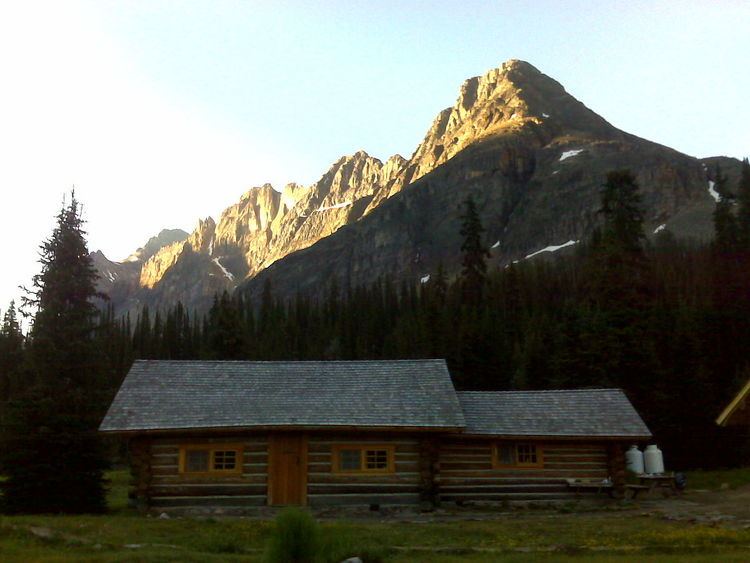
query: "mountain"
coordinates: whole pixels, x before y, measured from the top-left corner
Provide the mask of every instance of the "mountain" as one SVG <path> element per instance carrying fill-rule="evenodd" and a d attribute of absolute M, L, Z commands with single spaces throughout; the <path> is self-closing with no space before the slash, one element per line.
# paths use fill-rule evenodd
<path fill-rule="evenodd" d="M 143 264 L 165 247 L 174 243 L 178 243 L 187 239 L 190 234 L 180 229 L 164 229 L 157 235 L 151 238 L 142 246 L 132 253 L 122 262 L 111 261 L 100 251 L 90 253 L 99 275 L 97 286 L 97 291 L 108 295 L 111 301 L 120 312 L 131 308 L 136 309 L 140 303 L 135 295 L 139 294 L 141 289 L 141 274 Z"/>
<path fill-rule="evenodd" d="M 200 221 L 193 233 L 119 267 L 138 269 L 138 280 L 112 299 L 120 312 L 142 304 L 165 306 L 180 300 L 189 307 L 207 308 L 215 291 L 236 289 L 254 297 L 268 278 L 276 295 L 289 297 L 298 291 L 320 292 L 335 279 L 343 285 L 365 283 L 385 274 L 412 281 L 425 278 L 442 262 L 451 273 L 460 262 L 459 218 L 463 201 L 471 194 L 480 208 L 495 266 L 542 252 L 551 252 L 586 237 L 598 222 L 599 191 L 608 170 L 631 168 L 641 185 L 649 232 L 667 230 L 678 236 L 709 238 L 714 201 L 709 177 L 715 163 L 733 172 L 739 161 L 719 157 L 702 161 L 621 131 L 567 93 L 560 84 L 524 61 L 511 60 L 483 75 L 466 80 L 454 105 L 441 111 L 409 160 L 396 155 L 383 162 L 361 151 L 337 160 L 313 186 L 287 185 L 280 193 L 268 184 L 250 189 L 215 222 L 210 218 Z M 105 277 L 118 267 L 99 259 L 97 265 Z"/>

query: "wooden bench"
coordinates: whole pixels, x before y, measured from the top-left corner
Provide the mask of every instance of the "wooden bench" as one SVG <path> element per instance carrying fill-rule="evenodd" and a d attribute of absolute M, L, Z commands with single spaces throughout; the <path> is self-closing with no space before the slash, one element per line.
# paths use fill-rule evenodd
<path fill-rule="evenodd" d="M 626 497 L 634 499 L 643 491 L 650 491 L 651 487 L 647 485 L 631 484 L 626 484 L 625 487 L 626 493 Z M 630 492 L 629 497 L 627 496 Z"/>
<path fill-rule="evenodd" d="M 564 480 L 570 489 L 571 489 L 577 494 L 587 491 L 593 491 L 598 493 L 605 492 L 612 496 L 614 487 L 612 482 L 610 481 L 599 479 L 579 479 L 569 478 Z"/>
<path fill-rule="evenodd" d="M 670 472 L 671 473 L 655 474 L 642 474 L 638 475 L 640 486 L 646 488 L 651 493 L 660 488 L 665 495 L 672 494 L 680 494 L 680 491 L 677 489 L 675 481 L 674 474 Z"/>

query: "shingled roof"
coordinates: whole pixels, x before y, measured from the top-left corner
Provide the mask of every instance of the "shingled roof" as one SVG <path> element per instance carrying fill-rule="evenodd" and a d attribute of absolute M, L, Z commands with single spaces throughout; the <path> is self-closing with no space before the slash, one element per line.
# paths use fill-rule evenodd
<path fill-rule="evenodd" d="M 100 427 L 103 432 L 122 432 L 187 429 L 279 427 L 365 427 L 414 428 L 442 430 L 463 428 L 464 420 L 460 405 L 444 360 L 268 362 L 182 361 L 139 361 L 133 364 Z"/>
<path fill-rule="evenodd" d="M 458 392 L 459 399 L 463 409 L 466 422 L 465 434 L 516 437 L 584 437 L 613 438 L 624 437 L 638 439 L 651 438 L 651 433 L 621 389 L 592 389 L 582 390 L 518 391 L 498 392 Z"/>

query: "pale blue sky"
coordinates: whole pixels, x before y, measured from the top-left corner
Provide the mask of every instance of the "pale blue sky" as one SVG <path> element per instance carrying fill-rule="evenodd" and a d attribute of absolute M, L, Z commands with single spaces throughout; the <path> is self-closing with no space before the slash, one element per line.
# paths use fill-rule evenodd
<path fill-rule="evenodd" d="M 382 160 L 397 152 L 408 158 L 440 109 L 453 104 L 462 81 L 512 58 L 525 59 L 563 84 L 570 93 L 620 128 L 695 156 L 750 154 L 750 32 L 750 2 L 551 2 L 406 2 L 163 2 L 68 1 L 0 3 L 0 149 L 5 161 L 0 168 L 3 206 L 16 210 L 0 227 L 8 267 L 0 275 L 0 309 L 36 269 L 36 246 L 49 232 L 63 192 L 75 183 L 86 208 L 91 249 L 101 248 L 111 258 L 120 259 L 164 226 L 191 229 L 199 216 L 215 216 L 250 187 L 268 181 L 280 188 L 286 182 L 312 183 L 340 156 L 363 149 Z"/>

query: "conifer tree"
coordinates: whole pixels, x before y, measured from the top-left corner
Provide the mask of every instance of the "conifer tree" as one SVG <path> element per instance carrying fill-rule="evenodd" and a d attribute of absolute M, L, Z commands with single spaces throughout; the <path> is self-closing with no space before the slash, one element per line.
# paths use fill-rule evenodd
<path fill-rule="evenodd" d="M 33 277 L 33 286 L 24 304 L 37 309 L 30 335 L 29 362 L 32 377 L 25 387 L 23 396 L 10 404 L 4 436 L 4 464 L 7 480 L 4 484 L 3 509 L 11 513 L 102 512 L 105 508 L 103 472 L 107 465 L 96 431 L 108 398 L 102 394 L 106 380 L 104 364 L 95 335 L 97 310 L 94 304 L 96 272 L 87 249 L 78 201 L 72 193 L 71 203 L 60 211 L 51 237 L 42 244 L 40 254 L 41 272 Z"/>
<path fill-rule="evenodd" d="M 714 243 L 714 247 L 717 252 L 724 253 L 734 253 L 738 248 L 740 237 L 737 221 L 732 210 L 734 200 L 727 191 L 727 178 L 722 174 L 720 169 L 717 167 L 715 175 L 715 190 L 720 194 L 720 198 L 716 205 L 713 215 L 714 230 L 715 234 Z"/>
<path fill-rule="evenodd" d="M 208 316 L 208 328 L 207 341 L 210 358 L 220 360 L 236 360 L 245 358 L 245 348 L 243 328 L 241 319 L 238 309 L 231 299 L 226 289 L 219 298 L 215 295 L 213 305 Z"/>
<path fill-rule="evenodd" d="M 18 379 L 22 370 L 24 358 L 24 338 L 17 316 L 15 301 L 11 302 L 3 317 L 2 327 L 0 327 L 0 406 L 11 398 L 14 388 L 18 387 L 20 383 Z"/>
<path fill-rule="evenodd" d="M 746 158 L 742 161 L 740 181 L 737 192 L 737 196 L 739 207 L 737 215 L 737 219 L 740 242 L 745 250 L 750 250 L 750 161 Z"/>
<path fill-rule="evenodd" d="M 483 242 L 482 237 L 484 230 L 480 220 L 476 205 L 472 197 L 468 197 L 464 202 L 465 210 L 461 218 L 461 228 L 460 233 L 463 238 L 461 247 L 462 255 L 462 274 L 461 272 L 463 294 L 465 303 L 474 306 L 478 305 L 482 299 L 487 269 L 486 259 L 491 255 Z"/>
<path fill-rule="evenodd" d="M 648 336 L 648 310 L 652 306 L 649 262 L 644 249 L 643 215 L 639 187 L 634 176 L 627 169 L 609 172 L 601 193 L 604 225 L 596 243 L 591 246 L 588 277 L 588 295 L 592 308 L 584 311 L 587 321 L 582 334 L 588 356 L 596 359 L 589 368 L 595 370 L 588 379 L 624 387 L 635 394 L 645 393 L 648 380 L 653 370 L 653 349 Z"/>

